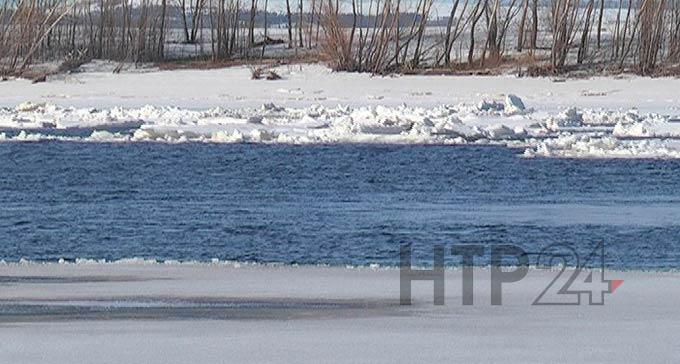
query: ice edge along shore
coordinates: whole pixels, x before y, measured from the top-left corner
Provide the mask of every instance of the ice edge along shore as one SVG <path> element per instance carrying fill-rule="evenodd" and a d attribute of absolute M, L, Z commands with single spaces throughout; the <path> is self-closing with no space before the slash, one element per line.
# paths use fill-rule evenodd
<path fill-rule="evenodd" d="M 107 62 L 96 61 L 83 66 L 83 72 L 54 78 L 43 84 L 33 85 L 21 80 L 0 82 L 0 141 L 136 142 L 280 143 L 295 144 L 368 143 L 399 144 L 492 144 L 520 148 L 527 157 L 613 158 L 680 158 L 680 97 L 671 90 L 680 88 L 680 80 L 669 78 L 650 79 L 638 77 L 600 78 L 554 82 L 546 78 L 530 79 L 507 76 L 423 76 L 373 77 L 363 74 L 335 73 L 320 65 L 282 66 L 276 69 L 284 79 L 277 81 L 250 80 L 246 67 L 211 70 L 186 70 L 164 71 L 149 69 L 113 75 Z M 86 129 L 86 135 L 68 132 Z"/>

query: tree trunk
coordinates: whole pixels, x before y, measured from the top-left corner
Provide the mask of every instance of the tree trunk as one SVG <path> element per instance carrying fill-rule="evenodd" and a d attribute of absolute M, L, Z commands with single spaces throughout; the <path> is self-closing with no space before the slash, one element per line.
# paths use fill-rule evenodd
<path fill-rule="evenodd" d="M 304 47 L 303 38 L 303 24 L 302 26 L 303 20 L 303 0 L 299 0 L 299 9 L 298 24 L 298 28 L 299 48 L 303 48 Z"/>
<path fill-rule="evenodd" d="M 251 0 L 250 18 L 249 23 L 249 28 L 248 37 L 249 47 L 253 46 L 255 42 L 254 28 L 256 13 L 257 0 Z"/>
<path fill-rule="evenodd" d="M 290 0 L 286 0 L 287 24 L 288 22 L 288 48 L 292 48 L 293 46 L 292 25 L 292 18 L 290 6 Z"/>
<path fill-rule="evenodd" d="M 181 0 L 180 3 L 181 16 L 182 18 L 185 43 L 189 43 L 190 41 L 186 11 L 186 4 L 185 0 Z"/>
<path fill-rule="evenodd" d="M 533 0 L 532 7 L 532 31 L 530 41 L 530 48 L 534 50 L 537 48 L 537 39 L 539 26 L 538 25 L 538 0 Z"/>
<path fill-rule="evenodd" d="M 597 34 L 597 48 L 600 49 L 601 47 L 601 35 L 603 18 L 604 8 L 604 0 L 600 0 L 600 7 L 598 23 Z"/>
<path fill-rule="evenodd" d="M 523 48 L 524 43 L 525 25 L 528 12 L 529 2 L 529 0 L 524 0 L 523 10 L 522 11 L 522 15 L 519 26 L 518 33 L 518 37 L 516 51 L 521 52 Z"/>
<path fill-rule="evenodd" d="M 454 18 L 459 4 L 459 0 L 454 0 L 453 4 L 447 24 L 445 40 L 444 47 L 444 61 L 446 66 L 450 66 L 450 54 L 452 45 L 451 32 Z"/>
<path fill-rule="evenodd" d="M 165 30 L 166 5 L 166 0 L 162 0 L 161 5 L 161 19 L 159 39 L 158 46 L 158 56 L 161 61 L 164 57 L 164 46 L 165 36 L 164 38 Z"/>

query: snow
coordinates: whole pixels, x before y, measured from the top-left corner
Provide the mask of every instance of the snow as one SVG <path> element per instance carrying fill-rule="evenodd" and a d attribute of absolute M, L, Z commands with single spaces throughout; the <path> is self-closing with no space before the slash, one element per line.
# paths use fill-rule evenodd
<path fill-rule="evenodd" d="M 248 67 L 235 67 L 223 69 L 162 71 L 152 67 L 128 68 L 120 74 L 111 74 L 111 63 L 96 61 L 82 66 L 81 73 L 51 77 L 46 83 L 32 84 L 23 80 L 11 80 L 0 84 L 0 142 L 54 140 L 92 142 L 143 142 L 272 143 L 304 144 L 311 143 L 495 144 L 526 148 L 523 155 L 528 157 L 633 158 L 677 158 L 680 152 L 673 139 L 680 137 L 680 95 L 671 91 L 680 87 L 680 80 L 671 78 L 601 77 L 553 82 L 548 78 L 519 78 L 511 76 L 411 76 L 380 77 L 353 73 L 335 73 L 320 64 L 281 66 L 274 70 L 284 78 L 276 81 L 251 80 Z M 92 129 L 90 136 L 55 135 L 51 129 Z"/>
<path fill-rule="evenodd" d="M 680 80 L 675 78 L 599 77 L 554 82 L 549 78 L 518 78 L 512 75 L 498 76 L 424 76 L 412 75 L 384 77 L 353 73 L 336 73 L 324 66 L 315 64 L 280 66 L 274 70 L 284 78 L 276 81 L 251 80 L 248 66 L 205 70 L 181 70 L 163 71 L 151 68 L 125 71 L 119 74 L 112 74 L 108 62 L 96 61 L 84 66 L 83 72 L 50 77 L 46 83 L 32 84 L 27 80 L 12 80 L 0 83 L 0 107 L 13 107 L 24 102 L 50 102 L 63 107 L 94 108 L 139 108 L 145 105 L 166 106 L 193 109 L 207 109 L 219 106 L 227 109 L 256 108 L 268 103 L 286 107 L 308 107 L 315 104 L 333 107 L 339 105 L 359 106 L 378 105 L 394 107 L 404 104 L 410 106 L 433 107 L 445 104 L 476 103 L 485 98 L 504 100 L 505 95 L 518 95 L 526 106 L 549 112 L 558 112 L 569 107 L 588 108 L 628 109 L 636 107 L 644 113 L 675 109 L 680 105 L 680 95 L 674 92 L 680 85 Z"/>
<path fill-rule="evenodd" d="M 461 270 L 446 270 L 446 305 L 432 306 L 432 283 L 419 281 L 413 285 L 414 306 L 399 306 L 399 271 L 395 269 L 267 266 L 204 264 L 146 264 L 142 262 L 95 264 L 11 264 L 0 266 L 4 281 L 0 296 L 1 310 L 19 306 L 27 309 L 27 316 L 17 319 L 0 316 L 0 361 L 13 363 L 72 362 L 128 363 L 245 362 L 267 363 L 274 362 L 380 363 L 455 360 L 466 362 L 677 362 L 676 337 L 679 319 L 676 304 L 680 296 L 676 287 L 678 272 L 606 272 L 608 279 L 624 279 L 624 284 L 614 293 L 605 297 L 605 306 L 530 306 L 533 300 L 558 272 L 533 270 L 520 282 L 503 285 L 503 306 L 490 306 L 489 270 L 482 268 L 474 269 L 475 306 L 461 306 Z"/>

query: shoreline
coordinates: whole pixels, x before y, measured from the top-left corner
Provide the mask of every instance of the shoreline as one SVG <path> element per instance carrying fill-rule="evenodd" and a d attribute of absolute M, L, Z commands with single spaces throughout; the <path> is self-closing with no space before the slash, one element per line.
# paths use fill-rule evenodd
<path fill-rule="evenodd" d="M 231 269 L 320 269 L 357 271 L 400 271 L 400 265 L 385 265 L 374 263 L 361 265 L 349 264 L 335 264 L 317 263 L 305 264 L 278 262 L 265 262 L 222 260 L 216 259 L 203 261 L 199 260 L 150 259 L 135 257 L 114 260 L 98 259 L 54 260 L 32 260 L 8 261 L 0 259 L 0 273 L 4 268 L 37 267 L 80 267 L 93 266 L 124 267 L 152 266 L 159 267 L 216 268 Z M 606 265 L 605 272 L 675 274 L 680 272 L 680 268 L 610 267 Z M 529 264 L 527 268 L 531 271 L 541 271 L 554 272 L 560 270 L 560 264 L 548 267 Z M 462 264 L 446 265 L 443 269 L 448 272 L 460 272 L 464 268 Z M 488 272 L 493 267 L 489 264 L 483 265 L 476 264 L 472 266 L 475 271 L 483 271 Z M 413 264 L 411 269 L 432 269 L 431 265 L 421 265 Z M 503 264 L 502 268 L 514 269 L 518 266 Z M 566 270 L 573 270 L 575 266 L 567 265 Z M 592 267 L 584 267 L 584 269 L 592 269 Z"/>

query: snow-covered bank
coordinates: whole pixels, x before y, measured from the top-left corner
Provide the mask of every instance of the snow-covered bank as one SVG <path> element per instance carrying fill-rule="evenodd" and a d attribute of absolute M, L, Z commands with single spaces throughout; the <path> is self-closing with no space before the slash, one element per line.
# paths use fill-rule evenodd
<path fill-rule="evenodd" d="M 446 305 L 432 306 L 432 283 L 413 283 L 415 306 L 399 306 L 399 271 L 394 269 L 350 269 L 317 267 L 190 265 L 70 265 L 44 264 L 1 266 L 0 315 L 0 361 L 16 363 L 60 362 L 77 363 L 93 362 L 114 363 L 129 362 L 162 363 L 209 362 L 386 362 L 420 362 L 450 360 L 469 362 L 677 362 L 680 358 L 674 343 L 679 319 L 676 304 L 680 296 L 677 273 L 629 272 L 606 272 L 608 279 L 624 279 L 624 283 L 614 294 L 606 295 L 604 306 L 530 306 L 532 302 L 558 272 L 532 270 L 521 282 L 503 284 L 503 306 L 491 306 L 488 270 L 475 269 L 474 306 L 461 305 L 461 270 L 446 271 Z"/>
<path fill-rule="evenodd" d="M 626 110 L 634 107 L 645 113 L 654 112 L 667 113 L 680 108 L 680 94 L 674 91 L 680 89 L 680 78 L 645 78 L 632 76 L 610 77 L 597 77 L 586 79 L 519 78 L 512 76 L 404 76 L 382 77 L 353 73 L 335 73 L 323 65 L 303 65 L 281 66 L 274 70 L 283 77 L 278 81 L 252 80 L 249 67 L 235 67 L 222 69 L 161 71 L 148 68 L 116 74 L 110 72 L 117 64 L 110 65 L 101 60 L 80 67 L 82 72 L 50 77 L 46 83 L 32 84 L 27 80 L 13 80 L 0 83 L 0 107 L 13 107 L 25 101 L 53 103 L 63 107 L 92 108 L 139 108 L 145 105 L 164 106 L 192 109 L 208 109 L 220 106 L 226 109 L 257 108 L 270 102 L 284 107 L 308 107 L 316 104 L 328 107 L 340 105 L 357 106 L 382 106 L 393 107 L 402 105 L 432 108 L 444 104 L 475 103 L 482 99 L 495 98 L 503 94 L 517 94 L 530 106 L 553 114 L 570 107 L 595 109 Z"/>
<path fill-rule="evenodd" d="M 82 72 L 54 78 L 43 84 L 31 85 L 21 79 L 0 83 L 0 130 L 0 141 L 31 141 L 52 140 L 94 142 L 144 142 L 279 143 L 302 144 L 317 143 L 498 144 L 525 148 L 526 157 L 680 158 L 680 146 L 673 140 L 680 137 L 680 96 L 670 91 L 680 88 L 679 79 L 601 78 L 555 82 L 547 78 L 527 79 L 508 76 L 484 77 L 426 76 L 374 77 L 363 74 L 333 73 L 321 65 L 283 66 L 276 69 L 284 78 L 278 81 L 250 80 L 249 70 L 244 67 L 210 70 L 161 71 L 152 69 L 113 75 L 104 63 L 96 62 L 84 66 Z M 52 132 L 57 130 L 90 129 L 88 135 Z"/>

